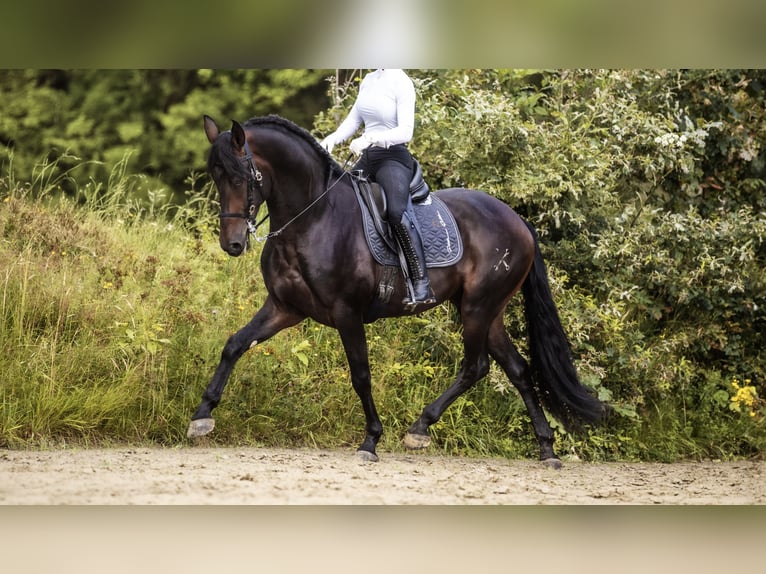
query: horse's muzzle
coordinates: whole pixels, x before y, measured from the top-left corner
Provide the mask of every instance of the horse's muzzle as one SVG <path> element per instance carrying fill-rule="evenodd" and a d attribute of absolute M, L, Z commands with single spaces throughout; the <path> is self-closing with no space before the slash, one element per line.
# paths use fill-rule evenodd
<path fill-rule="evenodd" d="M 219 242 L 221 249 L 225 251 L 228 255 L 235 257 L 244 253 L 248 247 L 248 235 L 246 223 L 244 218 L 223 219 L 219 237 Z"/>
<path fill-rule="evenodd" d="M 246 244 L 238 242 L 231 242 L 222 248 L 224 251 L 231 256 L 235 257 L 243 254 L 246 250 Z"/>

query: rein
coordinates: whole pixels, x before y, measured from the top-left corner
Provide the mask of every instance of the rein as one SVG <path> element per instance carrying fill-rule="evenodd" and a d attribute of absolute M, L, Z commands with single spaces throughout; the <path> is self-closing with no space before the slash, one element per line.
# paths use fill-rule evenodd
<path fill-rule="evenodd" d="M 307 212 L 333 189 L 348 172 L 344 171 L 331 185 L 328 178 L 328 184 L 324 192 L 276 231 L 270 232 L 263 236 L 257 236 L 257 230 L 269 217 L 268 213 L 256 223 L 255 218 L 255 192 L 257 188 L 262 203 L 266 203 L 262 190 L 263 175 L 254 162 L 252 154 L 246 140 L 245 145 L 246 156 L 239 161 L 248 163 L 247 200 L 248 205 L 246 213 L 220 212 L 218 218 L 241 218 L 246 220 L 248 231 L 259 243 L 280 235 L 284 230 Z"/>
<path fill-rule="evenodd" d="M 269 233 L 262 237 L 256 235 L 255 230 L 260 225 L 269 217 L 269 214 L 263 217 L 251 232 L 257 241 L 262 242 L 267 240 L 267 239 L 279 236 L 287 227 L 298 219 L 313 207 L 317 203 L 326 196 L 329 192 L 343 177 L 347 173 L 343 173 L 330 185 L 328 179 L 328 185 L 324 192 L 320 195 L 300 212 L 277 230 Z"/>

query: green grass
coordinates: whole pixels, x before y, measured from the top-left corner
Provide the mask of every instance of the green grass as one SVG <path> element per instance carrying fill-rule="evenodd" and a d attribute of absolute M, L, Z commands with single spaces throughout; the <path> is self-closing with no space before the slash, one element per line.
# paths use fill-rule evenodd
<path fill-rule="evenodd" d="M 0 447 L 22 448 L 74 444 L 186 444 L 186 427 L 216 366 L 226 338 L 249 320 L 266 297 L 259 269 L 259 243 L 245 257 L 231 258 L 219 250 L 216 232 L 217 221 L 206 195 L 194 198 L 181 209 L 165 203 L 161 192 L 147 194 L 149 203 L 135 200 L 135 188 L 143 183 L 118 169 L 106 184 L 85 182 L 76 198 L 66 198 L 46 174 L 51 167 L 44 163 L 31 183 L 18 182 L 10 175 L 0 181 Z M 217 422 L 211 444 L 355 448 L 363 438 L 364 416 L 350 383 L 346 361 L 337 332 L 308 320 L 249 351 L 238 363 L 215 414 Z M 440 306 L 425 315 L 378 322 L 367 327 L 374 394 L 384 426 L 381 451 L 401 451 L 400 439 L 424 407 L 450 385 L 460 365 L 462 344 L 453 311 Z M 718 380 L 710 392 L 720 404 L 705 403 L 711 410 L 696 409 L 687 416 L 673 406 L 682 400 L 664 402 L 617 419 L 605 428 L 575 437 L 556 427 L 559 451 L 590 459 L 672 459 L 711 456 L 722 458 L 751 455 L 766 443 L 759 419 L 731 412 Z M 537 447 L 523 403 L 495 364 L 488 378 L 458 400 L 432 429 L 435 453 L 536 458 Z M 517 332 L 520 298 L 509 312 L 509 324 Z M 563 313 L 575 313 L 564 301 Z"/>
<path fill-rule="evenodd" d="M 198 214 L 171 215 L 167 209 L 149 213 L 129 204 L 129 184 L 124 177 L 106 189 L 91 186 L 76 200 L 65 200 L 52 189 L 7 189 L 0 207 L 0 259 L 2 284 L 0 382 L 0 445 L 14 447 L 67 443 L 142 442 L 177 444 L 185 442 L 186 426 L 216 365 L 226 338 L 252 316 L 266 296 L 258 267 L 259 245 L 243 258 L 230 258 L 218 248 L 214 218 L 200 201 Z M 213 443 L 355 447 L 363 438 L 364 416 L 350 383 L 346 361 L 337 332 L 308 320 L 250 351 L 238 364 L 217 410 Z M 449 309 L 439 308 L 422 317 L 383 322 L 368 327 L 375 396 L 386 428 L 381 449 L 400 450 L 400 438 L 425 405 L 450 385 L 460 361 L 460 336 Z M 446 452 L 492 455 L 507 437 L 504 416 L 491 420 L 460 400 L 447 419 L 433 430 Z M 479 402 L 509 402 L 489 387 L 479 392 Z M 391 346 L 391 340 L 404 341 L 403 349 Z"/>

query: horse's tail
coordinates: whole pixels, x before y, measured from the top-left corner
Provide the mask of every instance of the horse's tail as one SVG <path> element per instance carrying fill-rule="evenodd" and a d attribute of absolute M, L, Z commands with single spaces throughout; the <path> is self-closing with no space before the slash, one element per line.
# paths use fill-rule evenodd
<path fill-rule="evenodd" d="M 606 406 L 591 394 L 580 382 L 574 365 L 569 342 L 563 328 L 551 293 L 545 264 L 539 246 L 537 234 L 533 226 L 525 221 L 534 239 L 535 249 L 534 261 L 529 273 L 522 286 L 529 343 L 532 373 L 540 399 L 544 407 L 569 430 L 578 430 L 583 422 L 598 424 L 606 415 Z"/>

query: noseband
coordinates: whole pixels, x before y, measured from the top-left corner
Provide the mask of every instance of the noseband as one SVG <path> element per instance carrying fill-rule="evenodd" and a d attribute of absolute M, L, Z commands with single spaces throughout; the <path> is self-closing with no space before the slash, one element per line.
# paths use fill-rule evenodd
<path fill-rule="evenodd" d="M 262 191 L 262 183 L 263 177 L 262 172 L 258 169 L 253 160 L 253 156 L 246 141 L 244 147 L 246 154 L 240 161 L 247 164 L 248 171 L 247 182 L 247 208 L 245 213 L 227 212 L 223 212 L 219 213 L 219 218 L 240 218 L 245 219 L 249 232 L 255 236 L 257 227 L 263 223 L 268 216 L 267 214 L 260 222 L 255 223 L 255 192 L 257 188 L 262 202 L 265 201 Z"/>

